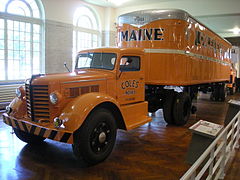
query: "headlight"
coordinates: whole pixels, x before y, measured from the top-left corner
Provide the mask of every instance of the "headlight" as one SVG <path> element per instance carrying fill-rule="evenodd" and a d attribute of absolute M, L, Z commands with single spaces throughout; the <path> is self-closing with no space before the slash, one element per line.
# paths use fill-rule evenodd
<path fill-rule="evenodd" d="M 50 94 L 49 97 L 51 103 L 53 104 L 57 104 L 58 100 L 58 97 L 56 93 L 54 92 Z"/>
<path fill-rule="evenodd" d="M 23 98 L 25 95 L 25 91 L 23 87 L 24 86 L 20 86 L 20 87 L 16 89 L 16 96 L 19 98 Z"/>
<path fill-rule="evenodd" d="M 16 95 L 18 98 L 22 98 L 21 97 L 22 94 L 19 88 L 17 88 L 16 91 Z"/>

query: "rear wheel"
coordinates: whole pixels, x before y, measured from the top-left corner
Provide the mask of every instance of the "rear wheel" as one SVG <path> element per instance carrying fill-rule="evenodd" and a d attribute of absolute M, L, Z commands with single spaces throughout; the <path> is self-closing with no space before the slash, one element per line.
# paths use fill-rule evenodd
<path fill-rule="evenodd" d="M 103 108 L 99 108 L 99 109 L 94 110 L 87 118 L 80 128 L 74 133 L 74 142 L 72 146 L 73 150 L 74 153 L 77 158 L 81 159 L 85 162 L 90 165 L 96 164 L 106 159 L 110 154 L 111 153 L 115 143 L 116 135 L 116 123 L 114 118 L 112 114 L 107 110 Z"/>
<path fill-rule="evenodd" d="M 173 92 L 175 91 L 170 91 L 166 93 L 165 102 L 164 100 L 163 107 L 163 114 L 165 121 L 169 124 L 174 124 L 173 109 L 174 98 L 176 93 Z"/>
<path fill-rule="evenodd" d="M 232 95 L 234 94 L 234 92 L 233 88 L 229 88 L 229 94 Z"/>
<path fill-rule="evenodd" d="M 174 123 L 177 125 L 182 125 L 186 124 L 189 118 L 191 110 L 191 99 L 188 93 L 184 92 L 181 92 L 176 95 L 173 107 L 173 111 Z"/>
<path fill-rule="evenodd" d="M 43 142 L 46 138 L 32 134 L 27 133 L 18 129 L 14 128 L 14 130 L 13 128 L 14 132 L 19 139 L 27 143 L 32 144 L 37 144 Z"/>
<path fill-rule="evenodd" d="M 219 98 L 221 101 L 225 101 L 225 100 L 227 93 L 225 84 L 223 84 L 219 86 Z"/>
<path fill-rule="evenodd" d="M 220 97 L 219 85 L 218 87 L 218 85 L 214 85 L 213 90 L 211 94 L 210 100 L 211 99 L 213 101 L 218 101 Z"/>

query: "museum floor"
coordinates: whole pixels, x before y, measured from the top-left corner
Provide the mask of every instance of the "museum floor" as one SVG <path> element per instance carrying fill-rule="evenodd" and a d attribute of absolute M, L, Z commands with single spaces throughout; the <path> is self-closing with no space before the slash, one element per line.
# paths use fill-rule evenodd
<path fill-rule="evenodd" d="M 36 146 L 31 146 L 20 141 L 12 132 L 11 128 L 3 123 L 0 118 L 0 180 L 25 179 L 39 180 L 52 179 L 63 180 L 67 179 L 71 180 L 76 179 L 112 179 L 116 180 L 121 179 L 125 180 L 130 179 L 144 179 L 173 180 L 178 179 L 187 171 L 190 166 L 185 161 L 186 154 L 191 137 L 191 133 L 187 128 L 200 119 L 222 124 L 228 107 L 227 102 L 213 102 L 209 100 L 209 95 L 201 95 L 196 104 L 198 108 L 197 114 L 191 116 L 190 121 L 183 127 L 168 126 L 164 121 L 160 110 L 156 113 L 152 122 L 135 129 L 128 132 L 118 131 L 117 141 L 114 150 L 108 159 L 102 163 L 91 167 L 84 167 L 82 163 L 76 161 L 72 153 L 71 145 L 56 142 L 47 139 L 43 144 Z M 237 180 L 240 176 L 240 150 L 238 149 L 235 158 L 228 169 L 226 179 L 231 180 Z M 228 97 L 228 99 L 240 99 L 240 94 Z"/>

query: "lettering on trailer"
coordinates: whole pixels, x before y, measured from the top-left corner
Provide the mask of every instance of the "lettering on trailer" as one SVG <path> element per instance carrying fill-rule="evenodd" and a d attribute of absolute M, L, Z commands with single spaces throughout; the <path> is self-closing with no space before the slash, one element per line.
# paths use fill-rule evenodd
<path fill-rule="evenodd" d="M 131 30 L 122 31 L 119 33 L 121 41 L 143 41 L 150 40 L 159 41 L 164 40 L 163 35 L 164 37 L 163 31 L 164 33 L 164 29 L 162 28 L 153 28 L 149 29 L 145 29 Z"/>
<path fill-rule="evenodd" d="M 209 49 L 213 49 L 215 53 L 218 52 L 223 56 L 228 57 L 226 58 L 230 58 L 230 49 L 226 49 L 228 48 L 226 47 L 220 43 L 215 39 L 210 37 L 203 32 L 197 31 L 195 33 L 195 46 L 196 46 L 200 45 Z"/>

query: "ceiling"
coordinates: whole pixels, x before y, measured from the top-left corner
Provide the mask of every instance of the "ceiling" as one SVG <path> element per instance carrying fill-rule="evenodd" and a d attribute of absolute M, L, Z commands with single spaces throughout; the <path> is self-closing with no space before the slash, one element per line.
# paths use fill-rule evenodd
<path fill-rule="evenodd" d="M 132 6 L 136 5 L 136 3 L 139 5 L 148 4 L 159 2 L 176 1 L 178 0 L 85 0 L 85 1 L 90 3 L 92 4 L 108 7 L 112 7 L 117 8 L 121 7 Z"/>
<path fill-rule="evenodd" d="M 189 12 L 193 16 L 208 27 L 218 34 L 223 37 L 240 37 L 240 32 L 233 33 L 233 30 L 235 27 L 235 31 L 239 31 L 240 25 L 240 0 L 229 0 L 224 2 L 224 0 L 200 0 L 202 1 L 196 0 L 84 0 L 91 4 L 107 7 L 110 7 L 118 9 L 122 9 L 123 12 L 126 9 L 130 10 L 136 7 L 142 7 L 142 9 L 158 9 L 155 7 L 172 7 L 174 8 L 179 7 L 179 9 L 183 9 Z M 231 8 L 235 10 L 233 12 Z M 238 6 L 238 8 L 235 7 Z M 140 9 L 135 9 L 138 10 Z"/>

